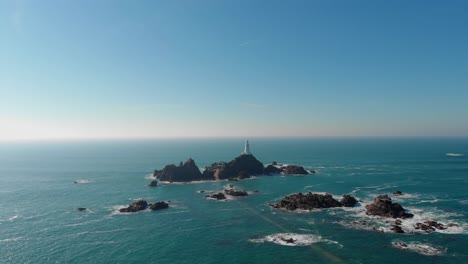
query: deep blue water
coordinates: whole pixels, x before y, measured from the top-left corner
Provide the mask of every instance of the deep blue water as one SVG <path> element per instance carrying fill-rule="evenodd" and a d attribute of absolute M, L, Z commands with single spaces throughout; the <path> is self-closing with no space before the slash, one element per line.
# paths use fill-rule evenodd
<path fill-rule="evenodd" d="M 243 139 L 180 140 L 99 142 L 16 143 L 0 145 L 0 263 L 307 263 L 468 263 L 468 187 L 468 156 L 446 156 L 447 152 L 468 154 L 468 139 L 380 139 L 369 139 L 251 139 L 251 150 L 258 159 L 266 164 L 272 161 L 295 164 L 319 171 L 316 175 L 300 176 L 265 176 L 233 183 L 239 188 L 259 193 L 224 202 L 206 200 L 199 190 L 214 191 L 223 189 L 229 182 L 210 182 L 194 184 L 167 184 L 152 188 L 146 186 L 151 172 L 170 163 L 178 163 L 192 157 L 200 168 L 220 160 L 229 161 L 243 150 Z M 328 192 L 338 196 L 351 193 L 362 200 L 362 205 L 348 210 L 340 209 L 296 213 L 275 210 L 267 206 L 289 193 L 308 192 Z M 385 219 L 366 217 L 363 207 L 379 194 L 388 194 L 415 215 L 415 219 L 406 221 L 403 226 L 411 234 L 392 234 Z M 169 199 L 171 208 L 157 212 L 146 211 L 133 214 L 119 214 L 116 209 L 144 197 L 149 203 Z M 443 231 L 426 234 L 412 228 L 416 221 L 435 220 L 445 224 L 452 223 L 458 225 Z M 287 246 L 269 242 L 269 237 L 280 233 L 290 233 L 297 238 L 304 238 L 305 246 Z M 409 244 L 413 250 L 403 250 L 391 245 L 399 240 Z M 434 249 L 435 255 L 424 255 L 419 251 L 425 248 Z M 405 195 L 401 197 L 392 197 L 393 190 L 401 190 Z M 87 212 L 77 212 L 76 207 L 87 207 Z M 85 180 L 83 184 L 72 184 L 77 180 Z M 366 219 L 367 225 L 355 224 Z"/>

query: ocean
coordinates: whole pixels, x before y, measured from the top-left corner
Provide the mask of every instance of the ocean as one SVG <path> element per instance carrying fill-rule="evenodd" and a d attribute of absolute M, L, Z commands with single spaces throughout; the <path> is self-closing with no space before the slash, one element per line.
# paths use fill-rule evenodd
<path fill-rule="evenodd" d="M 327 138 L 259 139 L 252 138 L 250 142 L 251 151 L 264 165 L 275 161 L 303 166 L 318 173 L 304 176 L 262 176 L 235 182 L 220 181 L 185 184 L 161 184 L 156 187 L 148 187 L 152 171 L 171 163 L 177 164 L 192 157 L 200 168 L 217 161 L 230 161 L 242 152 L 245 139 L 201 139 L 134 141 L 108 141 L 9 143 L 0 144 L 0 263 L 299 263 L 468 263 L 468 138 Z M 290 212 L 274 209 L 269 206 L 290 193 L 327 192 L 339 198 L 345 194 L 351 194 L 362 201 L 357 207 L 318 210 L 309 212 Z M 389 228 L 389 223 L 395 220 L 366 216 L 364 207 L 380 194 L 386 194 L 416 216 L 403 222 L 404 234 L 395 234 Z M 158 211 L 147 210 L 136 213 L 119 213 L 118 209 L 141 198 L 150 202 L 169 201 L 170 208 Z M 222 201 L 205 199 L 206 193 L 225 189 L 228 184 L 234 184 L 237 188 L 249 191 L 249 196 Z M 452 227 L 427 233 L 414 228 L 414 223 L 434 220 Z M 282 236 L 291 237 L 298 243 L 290 244 L 278 239 Z M 403 196 L 393 196 L 395 190 L 403 191 Z M 88 211 L 78 212 L 76 207 L 86 207 Z"/>

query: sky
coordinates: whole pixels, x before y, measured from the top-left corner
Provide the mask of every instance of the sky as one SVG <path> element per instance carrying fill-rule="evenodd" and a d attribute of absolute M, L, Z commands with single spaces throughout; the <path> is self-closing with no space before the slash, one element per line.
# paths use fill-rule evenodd
<path fill-rule="evenodd" d="M 54 1 L 0 0 L 0 141 L 36 140 L 207 137 L 288 137 L 323 136 L 468 136 L 468 2 L 464 0 L 439 1 L 329 0 L 258 1 L 254 0 L 188 0 L 134 1 L 106 0 Z"/>

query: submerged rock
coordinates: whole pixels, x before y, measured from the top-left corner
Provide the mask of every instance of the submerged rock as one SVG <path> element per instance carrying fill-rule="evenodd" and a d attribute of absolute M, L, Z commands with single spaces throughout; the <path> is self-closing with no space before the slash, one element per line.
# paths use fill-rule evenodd
<path fill-rule="evenodd" d="M 163 201 L 159 202 L 154 203 L 156 204 L 151 204 L 150 207 L 151 210 L 156 210 L 165 209 L 169 207 L 169 204 Z"/>
<path fill-rule="evenodd" d="M 155 170 L 154 175 L 159 181 L 180 182 L 186 182 L 204 180 L 214 180 L 214 176 L 208 172 L 202 174 L 193 159 L 189 158 L 185 163 L 181 163 L 177 166 L 173 164 L 165 166 L 161 171 Z"/>
<path fill-rule="evenodd" d="M 402 195 L 404 194 L 400 191 L 398 190 L 394 191 L 393 194 L 397 196 Z"/>
<path fill-rule="evenodd" d="M 79 211 L 85 211 L 88 209 L 80 207 L 75 210 Z"/>
<path fill-rule="evenodd" d="M 414 214 L 406 213 L 404 208 L 400 204 L 396 203 L 392 203 L 391 198 L 386 195 L 380 195 L 375 198 L 373 203 L 366 206 L 366 215 L 376 215 L 385 217 L 400 218 L 408 218 L 413 217 Z"/>
<path fill-rule="evenodd" d="M 217 194 L 212 194 L 204 196 L 207 198 L 211 198 L 219 200 L 223 200 L 227 198 L 226 197 L 223 193 L 215 193 Z"/>
<path fill-rule="evenodd" d="M 136 202 L 131 204 L 126 208 L 123 208 L 118 211 L 122 212 L 136 212 L 147 209 L 148 207 L 148 203 L 144 200 L 140 200 Z"/>
<path fill-rule="evenodd" d="M 280 201 L 272 207 L 280 208 L 292 211 L 298 209 L 306 210 L 310 210 L 320 208 L 342 207 L 342 205 L 339 201 L 335 200 L 330 194 L 317 194 L 308 192 L 310 193 L 305 194 L 305 195 L 301 193 L 289 195 L 285 197 Z"/>
<path fill-rule="evenodd" d="M 344 195 L 340 202 L 341 202 L 341 204 L 345 207 L 354 207 L 358 202 L 353 196 L 349 195 Z"/>

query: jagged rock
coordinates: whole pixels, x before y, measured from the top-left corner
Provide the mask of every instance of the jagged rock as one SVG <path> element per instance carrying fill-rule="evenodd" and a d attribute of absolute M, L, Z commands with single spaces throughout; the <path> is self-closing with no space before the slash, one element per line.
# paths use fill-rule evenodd
<path fill-rule="evenodd" d="M 308 192 L 310 193 L 305 194 L 305 195 L 301 193 L 289 195 L 285 197 L 274 206 L 276 208 L 281 208 L 289 210 L 297 210 L 295 209 L 310 210 L 320 208 L 340 207 L 343 205 L 339 201 L 335 200 L 330 194 L 317 194 Z"/>
<path fill-rule="evenodd" d="M 288 238 L 280 237 L 281 240 L 287 243 L 291 243 L 294 244 L 295 240 L 293 238 L 289 238 L 288 240 Z"/>
<path fill-rule="evenodd" d="M 154 176 L 160 181 L 179 182 L 186 182 L 204 180 L 214 180 L 214 178 L 211 174 L 207 172 L 202 174 L 199 169 L 196 165 L 193 159 L 189 158 L 186 162 L 182 164 L 182 162 L 177 166 L 173 164 L 165 166 L 162 170 L 154 172 Z"/>
<path fill-rule="evenodd" d="M 390 229 L 394 231 L 394 233 L 405 233 L 401 227 L 397 225 L 395 225 Z"/>
<path fill-rule="evenodd" d="M 275 161 L 273 161 L 271 165 L 277 165 L 279 164 Z"/>
<path fill-rule="evenodd" d="M 403 222 L 399 219 L 396 219 L 395 221 L 395 225 L 401 225 L 402 223 Z"/>
<path fill-rule="evenodd" d="M 397 190 L 392 193 L 397 196 L 399 195 L 403 195 L 403 193 L 401 191 Z"/>
<path fill-rule="evenodd" d="M 443 230 L 447 228 L 441 223 L 439 223 L 435 221 L 425 221 L 424 224 L 435 228 L 439 230 Z"/>
<path fill-rule="evenodd" d="M 376 215 L 385 217 L 400 218 L 408 218 L 413 217 L 414 214 L 406 213 L 404 209 L 400 204 L 396 203 L 392 203 L 391 198 L 386 195 L 380 195 L 375 198 L 373 203 L 366 206 L 366 214 L 371 215 Z"/>
<path fill-rule="evenodd" d="M 344 207 L 354 207 L 357 203 L 358 202 L 353 196 L 349 195 L 344 195 L 340 202 L 341 202 L 341 205 L 342 203 Z"/>
<path fill-rule="evenodd" d="M 153 180 L 147 185 L 151 187 L 156 187 L 158 182 L 157 180 Z"/>
<path fill-rule="evenodd" d="M 156 204 L 151 204 L 150 207 L 151 210 L 156 210 L 165 209 L 169 207 L 169 204 L 163 201 L 159 202 L 154 203 Z"/>
<path fill-rule="evenodd" d="M 225 194 L 233 196 L 246 196 L 248 195 L 246 191 L 240 191 L 233 189 L 229 189 L 224 191 L 225 193 Z"/>
<path fill-rule="evenodd" d="M 306 175 L 310 173 L 308 172 L 301 166 L 291 165 L 286 166 L 282 167 L 282 170 L 283 174 L 290 175 Z"/>
<path fill-rule="evenodd" d="M 421 223 L 416 223 L 415 228 L 415 229 L 419 229 L 425 231 L 429 233 L 435 231 L 435 228 L 431 226 Z"/>
<path fill-rule="evenodd" d="M 283 171 L 279 168 L 278 168 L 275 166 L 271 164 L 269 165 L 265 168 L 264 173 L 268 175 L 277 174 L 279 174 Z"/>
<path fill-rule="evenodd" d="M 126 208 L 123 208 L 118 211 L 122 212 L 137 212 L 143 210 L 145 210 L 148 206 L 147 202 L 144 200 L 140 200 L 136 202 L 131 204 Z"/>
<path fill-rule="evenodd" d="M 218 200 L 222 200 L 226 199 L 226 196 L 222 193 L 215 193 L 217 194 L 206 195 L 205 197 L 209 198 L 213 198 Z"/>
<path fill-rule="evenodd" d="M 88 209 L 80 207 L 75 210 L 79 211 L 85 211 Z"/>

